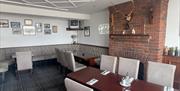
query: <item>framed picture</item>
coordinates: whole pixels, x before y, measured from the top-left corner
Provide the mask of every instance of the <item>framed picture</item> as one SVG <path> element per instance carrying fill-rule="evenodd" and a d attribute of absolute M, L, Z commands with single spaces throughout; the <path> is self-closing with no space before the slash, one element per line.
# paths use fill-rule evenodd
<path fill-rule="evenodd" d="M 79 20 L 69 20 L 69 28 L 73 28 L 71 29 L 75 28 L 79 28 Z"/>
<path fill-rule="evenodd" d="M 32 19 L 24 19 L 24 25 L 27 26 L 32 26 L 33 24 L 33 23 Z"/>
<path fill-rule="evenodd" d="M 35 27 L 33 26 L 23 26 L 23 31 L 24 35 L 35 35 L 36 34 L 35 29 Z"/>
<path fill-rule="evenodd" d="M 35 30 L 38 32 L 42 32 L 42 23 L 36 23 L 35 26 Z"/>
<path fill-rule="evenodd" d="M 0 28 L 9 28 L 9 20 L 7 19 L 0 19 Z"/>
<path fill-rule="evenodd" d="M 12 31 L 13 34 L 22 34 L 22 29 L 18 28 L 13 28 Z"/>
<path fill-rule="evenodd" d="M 47 34 L 51 34 L 51 29 L 47 28 L 45 30 L 44 28 L 44 33 Z"/>
<path fill-rule="evenodd" d="M 90 26 L 86 26 L 85 28 L 84 26 L 84 36 L 86 37 L 90 37 Z"/>
<path fill-rule="evenodd" d="M 58 31 L 58 27 L 56 26 L 52 26 L 52 31 L 53 33 L 57 33 Z"/>
<path fill-rule="evenodd" d="M 44 28 L 50 28 L 50 24 L 44 24 Z"/>
<path fill-rule="evenodd" d="M 21 27 L 20 22 L 10 22 L 11 26 L 11 28 L 16 29 L 22 28 Z"/>
<path fill-rule="evenodd" d="M 100 24 L 98 27 L 99 34 L 109 34 L 109 24 Z"/>

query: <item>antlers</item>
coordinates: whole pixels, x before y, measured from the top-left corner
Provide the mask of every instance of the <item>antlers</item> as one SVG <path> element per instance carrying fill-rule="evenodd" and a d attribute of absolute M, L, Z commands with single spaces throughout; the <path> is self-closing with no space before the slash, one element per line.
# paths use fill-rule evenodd
<path fill-rule="evenodd" d="M 133 7 L 131 11 L 126 15 L 128 16 L 125 16 L 125 18 L 129 23 L 132 19 L 133 15 L 135 9 L 134 0 L 131 0 Z"/>

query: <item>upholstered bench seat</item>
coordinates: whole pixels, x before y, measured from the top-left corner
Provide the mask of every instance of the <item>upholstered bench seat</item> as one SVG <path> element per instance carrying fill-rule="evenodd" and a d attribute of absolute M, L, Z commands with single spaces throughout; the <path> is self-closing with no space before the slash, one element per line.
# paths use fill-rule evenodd
<path fill-rule="evenodd" d="M 10 65 L 14 63 L 16 61 L 12 59 L 7 59 L 5 60 L 0 60 L 0 63 L 4 63 Z"/>
<path fill-rule="evenodd" d="M 33 56 L 33 59 L 31 60 L 36 61 L 45 60 L 52 59 L 56 58 L 56 55 L 55 54 L 51 54 L 49 55 L 43 55 Z"/>

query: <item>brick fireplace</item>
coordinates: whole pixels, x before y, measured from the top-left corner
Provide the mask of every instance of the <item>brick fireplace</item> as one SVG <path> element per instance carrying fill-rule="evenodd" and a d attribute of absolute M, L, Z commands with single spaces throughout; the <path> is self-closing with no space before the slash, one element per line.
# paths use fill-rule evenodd
<path fill-rule="evenodd" d="M 135 35 L 129 34 L 122 34 L 123 30 L 122 28 L 124 25 L 123 19 L 123 15 L 124 15 L 128 14 L 131 9 L 132 5 L 131 2 L 128 2 L 121 4 L 109 7 L 110 15 L 110 33 L 109 38 L 110 36 L 109 47 L 109 53 L 110 55 L 126 57 L 135 58 L 139 59 L 143 62 L 146 60 L 158 61 L 160 62 L 162 61 L 165 38 L 166 26 L 166 21 L 168 4 L 168 0 L 134 0 L 134 4 L 135 8 L 134 15 L 131 22 L 129 23 L 134 26 L 135 31 Z"/>

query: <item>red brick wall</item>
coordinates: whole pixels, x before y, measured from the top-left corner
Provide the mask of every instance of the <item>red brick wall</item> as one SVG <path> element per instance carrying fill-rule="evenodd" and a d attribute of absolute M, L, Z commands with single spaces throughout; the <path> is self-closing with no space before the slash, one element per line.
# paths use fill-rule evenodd
<path fill-rule="evenodd" d="M 157 61 L 155 60 L 162 61 L 162 57 L 165 39 L 165 35 L 167 11 L 168 5 L 168 0 L 134 0 L 135 4 L 135 11 L 134 16 L 131 22 L 129 22 L 133 25 L 136 32 L 136 34 L 144 34 L 144 32 L 152 37 L 149 43 L 138 42 L 126 41 L 119 41 L 115 40 L 110 37 L 109 46 L 109 54 L 111 55 L 118 56 L 122 56 L 124 49 L 129 49 L 129 48 L 133 50 L 141 55 L 144 54 L 148 54 L 149 51 L 150 53 L 150 60 Z M 122 20 L 124 14 L 128 14 L 132 7 L 132 5 L 130 2 L 126 2 L 126 3 L 121 4 L 110 7 L 109 6 L 110 16 L 110 35 L 113 34 L 122 34 L 123 29 L 122 28 L 124 23 L 123 18 Z M 147 22 L 148 18 L 150 14 L 148 14 L 151 7 L 152 7 L 153 12 L 152 13 L 152 23 Z M 114 17 L 112 24 L 112 13 Z"/>

